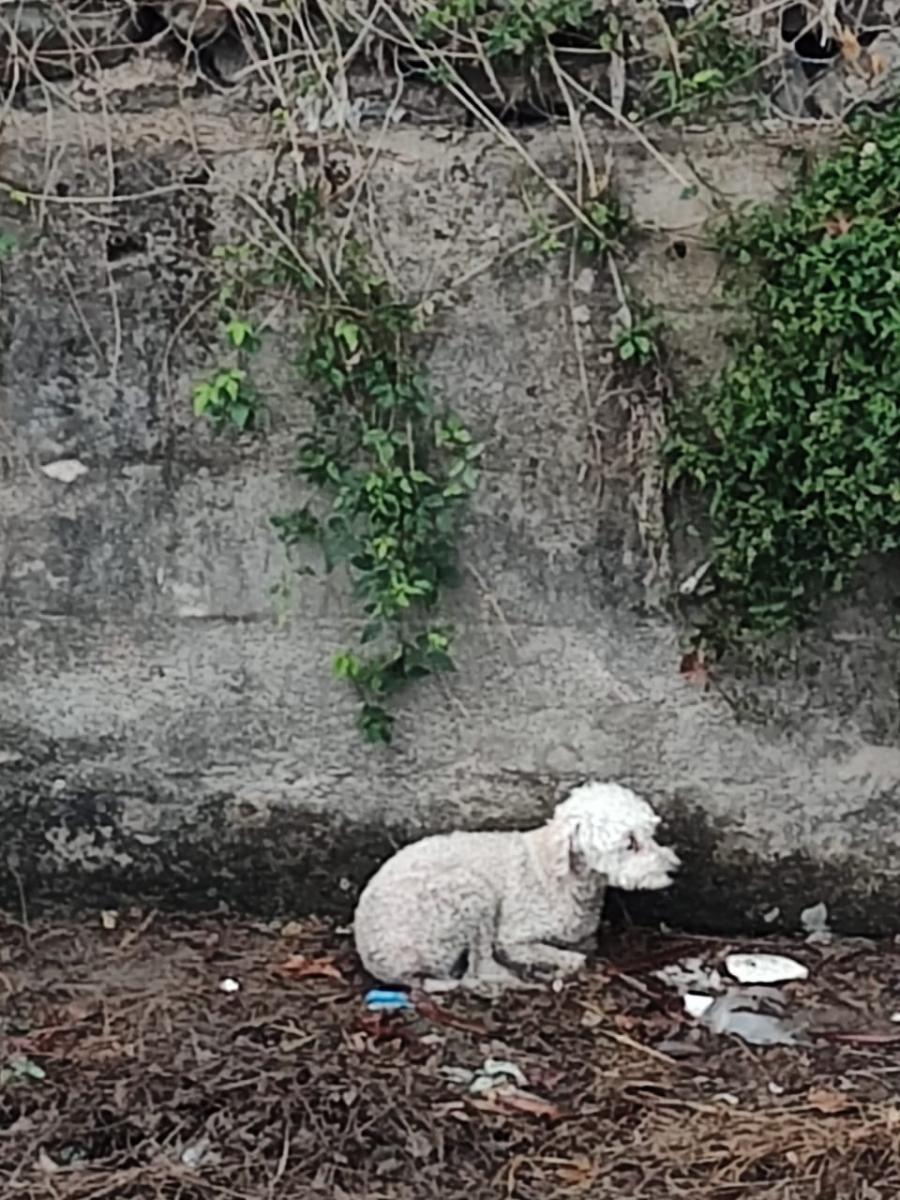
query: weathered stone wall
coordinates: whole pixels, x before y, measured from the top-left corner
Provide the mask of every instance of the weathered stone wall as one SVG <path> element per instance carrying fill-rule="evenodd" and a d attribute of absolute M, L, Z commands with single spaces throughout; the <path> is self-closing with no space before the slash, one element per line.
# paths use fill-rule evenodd
<path fill-rule="evenodd" d="M 679 676 L 679 630 L 651 602 L 670 581 L 658 528 L 659 480 L 653 464 L 663 399 L 609 387 L 609 322 L 619 300 L 602 268 L 570 277 L 568 259 L 503 254 L 528 234 L 522 191 L 531 178 L 519 154 L 489 134 L 410 121 L 323 141 L 328 161 L 353 171 L 370 151 L 375 249 L 406 294 L 446 291 L 427 356 L 437 386 L 489 444 L 464 543 L 465 583 L 451 604 L 459 635 L 458 674 L 409 693 L 391 750 L 364 748 L 353 726 L 353 697 L 329 676 L 330 659 L 358 627 L 340 579 L 300 578 L 287 621 L 277 621 L 270 591 L 282 568 L 267 518 L 301 495 L 287 468 L 305 405 L 284 345 L 266 351 L 272 430 L 261 442 L 214 439 L 190 414 L 190 386 L 215 360 L 209 250 L 240 226 L 243 194 L 255 195 L 275 166 L 267 121 L 204 98 L 170 103 L 160 91 L 155 100 L 74 115 L 17 112 L 10 119 L 2 176 L 36 193 L 27 227 L 20 207 L 5 205 L 3 222 L 21 226 L 25 247 L 3 266 L 0 525 L 0 828 L 3 840 L 0 899 L 8 904 L 148 902 L 211 907 L 222 900 L 249 909 L 346 911 L 359 881 L 397 841 L 440 827 L 536 821 L 564 786 L 585 775 L 619 778 L 645 793 L 665 812 L 688 863 L 665 911 L 702 928 L 757 924 L 776 905 L 789 925 L 803 906 L 824 898 L 844 928 L 894 928 L 898 853 L 897 654 L 885 636 L 889 599 L 875 584 L 835 614 L 772 677 L 733 679 L 706 693 Z M 639 141 L 595 124 L 585 128 L 598 162 L 610 151 L 619 187 L 643 228 L 629 278 L 667 313 L 676 371 L 685 381 L 709 371 L 721 357 L 715 257 L 704 247 L 704 223 L 718 200 L 772 196 L 792 178 L 782 132 L 732 128 L 657 137 L 661 159 Z M 534 130 L 521 143 L 549 176 L 565 178 L 573 156 L 567 131 Z M 69 485 L 46 476 L 40 466 L 71 457 L 88 469 Z M 674 583 L 702 560 L 698 545 L 673 563 Z M 704 185 L 687 196 L 683 176 Z"/>

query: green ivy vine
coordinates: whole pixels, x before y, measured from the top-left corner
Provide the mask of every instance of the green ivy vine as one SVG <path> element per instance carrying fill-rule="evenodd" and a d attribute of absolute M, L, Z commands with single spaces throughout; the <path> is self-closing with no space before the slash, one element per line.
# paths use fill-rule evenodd
<path fill-rule="evenodd" d="M 731 357 L 717 381 L 675 413 L 668 453 L 673 479 L 682 478 L 701 488 L 708 499 L 714 565 L 719 592 L 717 620 L 737 631 L 764 634 L 801 625 L 815 614 L 824 595 L 842 591 L 863 556 L 900 546 L 900 118 L 896 111 L 881 119 L 861 119 L 838 150 L 813 167 L 784 206 L 762 205 L 728 223 L 717 239 L 729 271 L 729 291 L 743 317 L 731 340 Z"/>
<path fill-rule="evenodd" d="M 453 631 L 438 611 L 444 591 L 458 582 L 457 541 L 465 504 L 478 484 L 478 462 L 482 449 L 463 422 L 437 400 L 418 359 L 417 340 L 423 326 L 417 308 L 393 295 L 388 282 L 373 270 L 362 242 L 341 238 L 310 191 L 293 197 L 284 238 L 268 248 L 226 247 L 219 254 L 232 270 L 220 296 L 220 317 L 230 353 L 241 361 L 225 364 L 195 390 L 195 408 L 220 428 L 243 430 L 259 425 L 263 406 L 252 385 L 246 359 L 257 351 L 263 336 L 246 314 L 247 299 L 259 288 L 287 289 L 302 310 L 295 363 L 300 394 L 311 403 L 313 419 L 298 439 L 295 472 L 316 497 L 291 511 L 271 516 L 271 525 L 290 555 L 300 546 L 312 543 L 319 547 L 324 572 L 345 569 L 362 614 L 359 642 L 336 655 L 332 672 L 353 688 L 359 700 L 358 725 L 367 742 L 390 743 L 395 726 L 390 701 L 413 681 L 453 669 Z"/>

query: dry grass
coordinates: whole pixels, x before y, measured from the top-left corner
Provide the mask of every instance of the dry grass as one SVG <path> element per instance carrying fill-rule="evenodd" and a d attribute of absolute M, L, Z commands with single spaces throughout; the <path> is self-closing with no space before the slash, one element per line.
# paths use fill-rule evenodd
<path fill-rule="evenodd" d="M 277 1197 L 512 1197 L 521 1200 L 555 1197 L 764 1197 L 769 1200 L 895 1196 L 900 1188 L 900 1114 L 892 1090 L 900 1068 L 883 1023 L 900 970 L 893 950 L 804 950 L 816 982 L 794 986 L 793 1005 L 817 1005 L 852 1040 L 837 1044 L 823 1034 L 808 1048 L 751 1049 L 727 1038 L 694 1037 L 674 998 L 647 972 L 662 957 L 686 953 L 684 941 L 611 942 L 595 971 L 563 991 L 513 996 L 495 1004 L 468 998 L 440 1008 L 425 1004 L 416 1015 L 370 1014 L 360 1001 L 365 985 L 345 940 L 312 923 L 281 933 L 231 924 L 167 922 L 134 914 L 112 930 L 82 927 L 33 928 L 29 940 L 12 923 L 2 931 L 0 1065 L 31 1063 L 46 1077 L 12 1076 L 0 1088 L 0 1176 L 4 1196 L 31 1200 L 273 1200 Z M 440 1074 L 444 1065 L 477 1068 L 488 1056 L 512 1059 L 528 1076 L 527 1090 L 472 1095 Z M 240 992 L 227 996 L 217 986 L 226 975 L 240 980 Z M 821 1006 L 841 994 L 843 1018 Z M 723 947 L 705 941 L 700 948 L 717 955 Z M 292 972 L 277 968 L 295 954 Z"/>

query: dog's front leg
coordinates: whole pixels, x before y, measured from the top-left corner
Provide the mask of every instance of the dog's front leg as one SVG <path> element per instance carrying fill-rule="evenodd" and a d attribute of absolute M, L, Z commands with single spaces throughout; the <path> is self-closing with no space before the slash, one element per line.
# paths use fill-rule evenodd
<path fill-rule="evenodd" d="M 538 941 L 505 943 L 498 948 L 498 957 L 514 969 L 551 974 L 555 976 L 564 976 L 573 974 L 583 968 L 587 960 L 587 956 L 581 952 L 554 946 Z"/>

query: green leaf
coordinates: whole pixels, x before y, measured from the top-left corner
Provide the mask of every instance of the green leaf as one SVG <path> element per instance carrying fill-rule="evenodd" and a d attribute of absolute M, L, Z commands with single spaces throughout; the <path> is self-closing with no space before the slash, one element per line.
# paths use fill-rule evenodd
<path fill-rule="evenodd" d="M 193 394 L 193 411 L 195 415 L 200 416 L 204 414 L 211 403 L 213 394 L 212 389 L 206 384 L 196 385 Z"/>
<path fill-rule="evenodd" d="M 245 322 L 235 318 L 229 321 L 225 327 L 227 336 L 233 345 L 238 348 L 242 347 L 248 339 L 253 339 L 253 331 L 251 326 Z"/>
<path fill-rule="evenodd" d="M 362 670 L 362 663 L 356 656 L 349 652 L 341 652 L 334 656 L 332 669 L 335 679 L 354 680 L 358 678 Z"/>
<path fill-rule="evenodd" d="M 359 346 L 359 327 L 354 323 L 348 320 L 342 318 L 337 321 L 334 327 L 334 334 L 343 341 L 347 348 L 350 354 L 354 354 L 357 350 Z"/>
<path fill-rule="evenodd" d="M 229 417 L 232 422 L 238 429 L 243 431 L 246 427 L 252 413 L 250 406 L 243 402 L 239 402 L 232 405 L 229 411 Z"/>
<path fill-rule="evenodd" d="M 711 82 L 721 82 L 724 77 L 722 71 L 717 68 L 710 67 L 701 70 L 691 76 L 691 81 L 694 85 L 701 86 L 705 85 Z"/>

